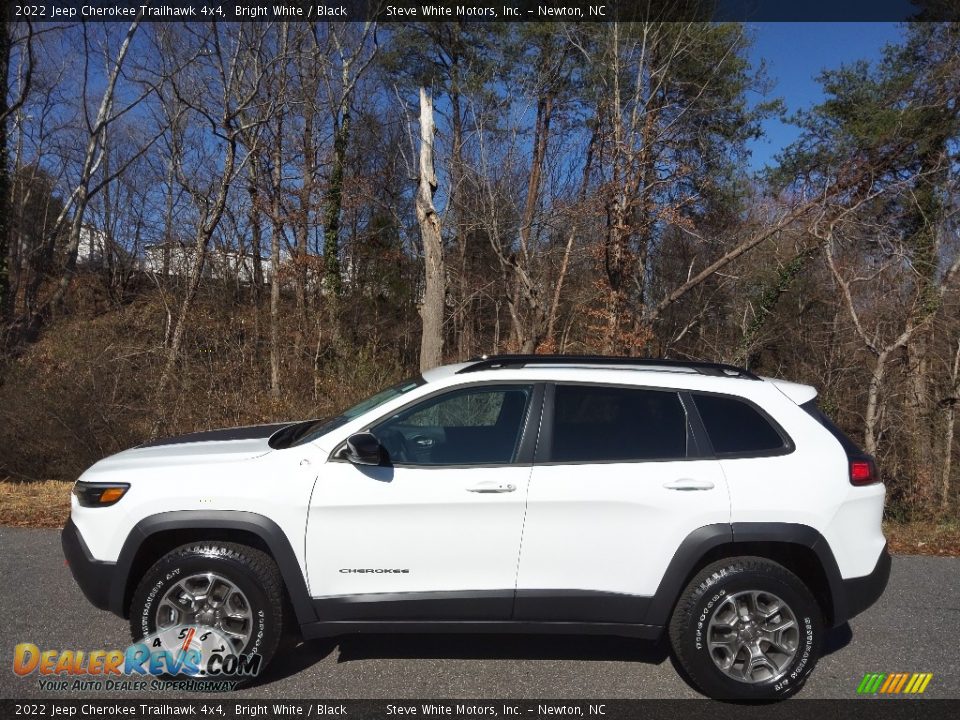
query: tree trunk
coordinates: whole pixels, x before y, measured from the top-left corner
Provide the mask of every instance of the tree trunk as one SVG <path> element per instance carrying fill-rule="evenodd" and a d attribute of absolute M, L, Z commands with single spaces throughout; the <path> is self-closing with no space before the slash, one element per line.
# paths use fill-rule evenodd
<path fill-rule="evenodd" d="M 307 328 L 308 242 L 310 223 L 310 212 L 314 189 L 315 162 L 313 138 L 314 128 L 313 108 L 305 101 L 304 106 L 303 155 L 302 174 L 299 204 L 299 212 L 295 227 L 296 251 L 295 264 L 296 298 L 298 313 L 298 324 L 296 344 L 298 351 L 305 342 Z"/>
<path fill-rule="evenodd" d="M 8 73 L 11 50 L 10 33 L 10 24 L 7 18 L 7 13 L 4 9 L 0 24 L 0 322 L 4 331 L 12 312 L 12 304 L 10 294 L 10 267 L 9 263 L 10 247 L 9 240 L 10 236 L 11 186 L 8 158 L 8 144 L 7 121 L 9 113 L 8 98 L 9 84 Z"/>
<path fill-rule="evenodd" d="M 279 339 L 281 274 L 280 269 L 280 249 L 283 233 L 281 194 L 282 190 L 282 122 L 278 120 L 277 134 L 273 153 L 271 213 L 272 226 L 271 231 L 271 264 L 272 270 L 270 300 L 270 383 L 271 397 L 275 400 L 280 398 L 280 343 Z"/>
<path fill-rule="evenodd" d="M 130 25 L 118 51 L 117 57 L 111 68 L 98 110 L 96 119 L 86 145 L 79 181 L 75 189 L 73 209 L 74 214 L 67 240 L 66 258 L 53 294 L 46 306 L 54 314 L 61 312 L 75 270 L 83 217 L 90 200 L 90 185 L 93 175 L 101 165 L 104 155 L 105 138 L 110 124 L 115 118 L 111 117 L 115 95 L 116 84 L 126 57 L 132 44 L 132 40 L 140 25 L 139 15 Z M 31 325 L 36 330 L 44 319 L 38 315 L 31 319 Z"/>
<path fill-rule="evenodd" d="M 433 197 L 437 187 L 433 151 L 435 130 L 432 99 L 425 88 L 420 87 L 420 143 L 418 188 L 416 198 L 416 214 L 420 229 L 424 252 L 425 286 L 420 312 L 422 320 L 422 330 L 420 360 L 421 372 L 442 363 L 443 347 L 443 323 L 445 296 L 445 278 L 441 229 L 441 222 L 433 203 Z"/>
<path fill-rule="evenodd" d="M 922 506 L 931 507 L 935 505 L 937 492 L 933 468 L 933 440 L 935 432 L 928 379 L 928 355 L 931 336 L 929 325 L 925 325 L 914 336 L 911 342 L 906 345 L 908 380 L 904 402 L 904 418 L 906 427 L 910 428 L 908 439 L 909 472 L 916 499 Z"/>
<path fill-rule="evenodd" d="M 249 197 L 248 223 L 251 237 L 251 261 L 252 265 L 251 290 L 251 302 L 253 307 L 254 335 L 253 341 L 255 357 L 259 360 L 259 353 L 261 333 L 260 322 L 260 311 L 264 280 L 261 255 L 262 251 L 262 231 L 260 221 L 260 212 L 258 206 L 258 195 L 257 180 L 259 172 L 259 165 L 255 156 L 251 156 L 248 167 L 248 185 L 247 189 Z"/>
<path fill-rule="evenodd" d="M 451 124 L 450 199 L 449 208 L 452 212 L 456 224 L 455 245 L 457 256 L 455 261 L 456 273 L 456 290 L 457 296 L 454 303 L 453 330 L 457 345 L 457 359 L 465 359 L 471 354 L 474 341 L 474 321 L 468 309 L 470 293 L 467 256 L 468 242 L 468 226 L 466 204 L 462 201 L 465 194 L 464 182 L 463 135 L 463 116 L 461 106 L 461 95 L 457 90 L 458 82 L 453 82 L 449 97 L 451 108 Z"/>
<path fill-rule="evenodd" d="M 179 158 L 179 146 L 176 134 L 176 129 L 172 129 L 171 151 L 167 169 L 167 184 L 165 202 L 164 231 L 162 250 L 162 266 L 161 271 L 163 284 L 166 285 L 170 275 L 171 251 L 174 241 L 173 225 L 175 192 L 174 186 Z"/>
<path fill-rule="evenodd" d="M 546 311 L 539 296 L 539 287 L 532 279 L 533 272 L 531 263 L 535 253 L 531 251 L 532 228 L 538 207 L 543 174 L 550 134 L 550 130 L 554 101 L 552 93 L 548 92 L 538 98 L 533 143 L 533 153 L 525 203 L 520 229 L 520 257 L 514 265 L 515 275 L 514 282 L 521 286 L 522 296 L 526 302 L 526 327 L 517 327 L 517 335 L 521 338 L 520 346 L 521 352 L 528 354 L 533 353 L 542 340 L 546 322 Z"/>
<path fill-rule="evenodd" d="M 349 110 L 345 109 L 340 118 L 335 118 L 333 153 L 329 184 L 326 194 L 324 217 L 324 250 L 325 284 L 332 297 L 339 296 L 342 290 L 339 254 L 339 235 L 344 173 L 346 162 L 346 153 L 350 129 L 350 119 Z"/>
<path fill-rule="evenodd" d="M 236 138 L 232 134 L 227 142 L 226 155 L 217 197 L 211 210 L 198 226 L 194 244 L 194 261 L 185 295 L 183 299 L 173 331 L 166 361 L 157 386 L 158 412 L 150 434 L 151 439 L 156 439 L 164 422 L 163 408 L 167 406 L 166 391 L 173 376 L 182 346 L 187 320 L 202 279 L 208 246 L 221 220 L 226 204 L 228 190 L 232 179 L 236 158 Z"/>
<path fill-rule="evenodd" d="M 953 445 L 955 426 L 956 410 L 960 393 L 960 341 L 958 344 L 953 363 L 951 378 L 951 395 L 945 401 L 947 407 L 944 434 L 944 451 L 942 464 L 940 488 L 940 509 L 945 515 L 949 509 L 951 499 L 950 486 L 952 467 Z"/>
<path fill-rule="evenodd" d="M 877 356 L 868 387 L 868 398 L 864 418 L 864 449 L 871 455 L 875 456 L 877 452 L 877 443 L 879 431 L 878 426 L 881 413 L 880 395 L 887 363 L 889 356 L 889 351 L 883 350 Z"/>
<path fill-rule="evenodd" d="M 575 225 L 569 231 L 561 265 L 555 285 L 553 297 L 550 305 L 544 337 L 551 347 L 556 348 L 557 344 L 555 337 L 555 325 L 559 309 L 563 286 L 568 270 L 570 257 L 577 230 Z M 594 151 L 599 137 L 599 121 L 598 121 L 587 147 L 586 157 L 578 196 L 578 200 L 582 203 L 586 197 L 594 155 Z"/>

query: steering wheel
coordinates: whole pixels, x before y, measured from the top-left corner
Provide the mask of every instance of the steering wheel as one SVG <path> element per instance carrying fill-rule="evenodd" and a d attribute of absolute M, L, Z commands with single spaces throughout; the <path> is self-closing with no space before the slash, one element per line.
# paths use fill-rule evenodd
<path fill-rule="evenodd" d="M 385 429 L 380 431 L 377 436 L 382 446 L 387 452 L 388 460 L 392 462 L 408 462 L 410 459 L 410 455 L 406 440 L 402 433 L 398 431 L 389 429 Z"/>

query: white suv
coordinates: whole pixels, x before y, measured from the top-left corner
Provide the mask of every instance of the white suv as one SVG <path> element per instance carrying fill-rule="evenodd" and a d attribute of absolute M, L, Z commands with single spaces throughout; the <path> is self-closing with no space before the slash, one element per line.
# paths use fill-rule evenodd
<path fill-rule="evenodd" d="M 139 446 L 98 462 L 79 478 L 62 542 L 79 587 L 95 605 L 129 618 L 135 639 L 183 624 L 214 627 L 239 650 L 269 660 L 290 627 L 305 639 L 359 632 L 526 632 L 615 634 L 653 640 L 667 631 L 676 658 L 694 685 L 710 697 L 758 699 L 786 697 L 801 687 L 818 658 L 825 628 L 839 625 L 874 602 L 885 588 L 891 565 L 881 527 L 884 493 L 872 462 L 817 409 L 814 388 L 712 363 L 569 356 L 495 356 L 438 368 L 387 389 L 332 419 L 196 433 Z"/>

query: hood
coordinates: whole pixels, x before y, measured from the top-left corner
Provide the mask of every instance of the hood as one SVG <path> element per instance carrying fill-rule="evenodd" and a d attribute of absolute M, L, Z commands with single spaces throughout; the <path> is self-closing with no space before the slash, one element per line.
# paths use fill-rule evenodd
<path fill-rule="evenodd" d="M 248 440 L 266 440 L 277 431 L 294 423 L 287 422 L 282 423 L 247 426 L 215 430 L 195 432 L 169 438 L 160 439 L 142 444 L 135 449 L 151 448 L 171 445 Z"/>
<path fill-rule="evenodd" d="M 283 423 L 198 432 L 149 442 L 106 458 L 97 463 L 91 470 L 111 472 L 159 466 L 211 464 L 243 460 L 259 456 L 271 451 L 267 440 L 275 433 L 291 423 Z"/>

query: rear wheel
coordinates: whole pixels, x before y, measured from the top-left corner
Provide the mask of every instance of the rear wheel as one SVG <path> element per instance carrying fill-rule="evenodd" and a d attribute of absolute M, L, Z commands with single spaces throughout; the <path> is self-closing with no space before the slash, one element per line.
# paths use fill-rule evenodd
<path fill-rule="evenodd" d="M 675 658 L 697 688 L 710 697 L 747 700 L 781 699 L 792 695 L 802 687 L 819 657 L 823 624 L 821 611 L 811 592 L 798 577 L 778 563 L 759 557 L 737 557 L 723 560 L 706 567 L 687 586 L 676 605 L 670 625 L 670 639 Z"/>

